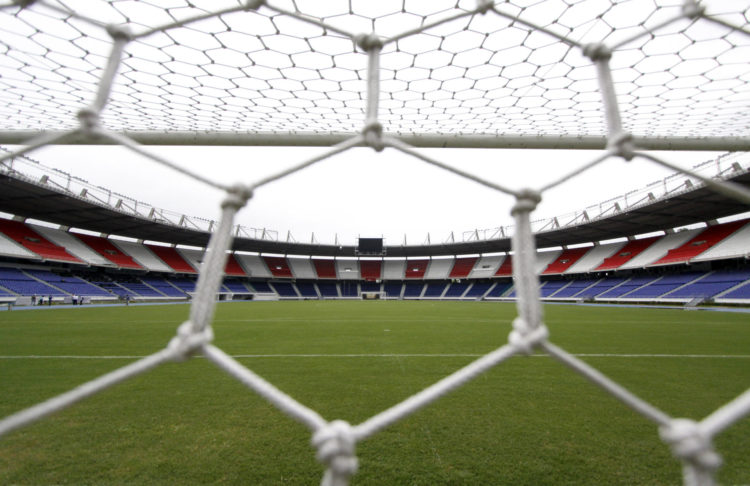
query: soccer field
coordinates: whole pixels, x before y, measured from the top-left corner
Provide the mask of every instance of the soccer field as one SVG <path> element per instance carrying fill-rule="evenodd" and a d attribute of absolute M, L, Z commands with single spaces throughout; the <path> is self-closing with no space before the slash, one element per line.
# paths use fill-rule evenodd
<path fill-rule="evenodd" d="M 351 479 L 354 485 L 522 484 L 680 484 L 682 467 L 659 437 L 657 427 L 549 356 L 537 355 L 510 359 L 454 392 L 357 445 L 359 472 Z M 52 416 L 0 439 L 0 484 L 318 484 L 324 468 L 316 461 L 308 429 L 287 417 L 205 359 L 196 358 L 184 363 L 171 363 L 119 385 Z M 214 344 L 328 420 L 342 419 L 356 425 L 507 342 L 516 307 L 502 303 L 372 301 L 232 302 L 217 306 Z M 655 309 L 546 305 L 544 314 L 552 342 L 568 350 L 672 417 L 702 418 L 750 387 L 750 320 L 746 314 Z M 185 304 L 122 307 L 51 309 L 0 313 L 0 416 L 4 417 L 163 348 L 190 311 Z M 725 463 L 717 476 L 722 484 L 750 484 L 750 419 L 746 418 L 717 437 L 715 444 Z"/>

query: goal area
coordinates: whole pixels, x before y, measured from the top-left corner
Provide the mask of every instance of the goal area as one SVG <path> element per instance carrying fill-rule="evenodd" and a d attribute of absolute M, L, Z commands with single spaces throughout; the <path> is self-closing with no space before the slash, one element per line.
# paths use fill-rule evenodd
<path fill-rule="evenodd" d="M 0 420 L 0 437 L 164 363 L 201 355 L 309 430 L 316 456 L 325 469 L 322 485 L 348 485 L 362 460 L 355 446 L 512 357 L 544 352 L 653 423 L 655 431 L 681 464 L 685 485 L 713 485 L 722 461 L 713 439 L 750 413 L 750 388 L 701 420 L 671 416 L 559 346 L 545 324 L 540 295 L 531 218 L 545 192 L 610 159 L 641 160 L 684 173 L 714 191 L 750 205 L 750 190 L 741 185 L 704 176 L 652 151 L 750 151 L 750 9 L 744 2 L 680 0 L 627 1 L 587 0 L 431 1 L 175 0 L 162 7 L 150 3 L 95 0 L 75 4 L 61 0 L 0 0 L 0 143 L 21 147 L 0 155 L 0 163 L 54 144 L 116 144 L 226 194 L 201 268 L 189 318 L 178 326 L 175 337 L 160 351 Z M 252 199 L 254 190 L 356 147 L 398 152 L 513 197 L 513 277 L 517 293 L 517 315 L 506 343 L 421 391 L 358 424 L 326 417 L 282 391 L 213 344 L 212 319 L 238 212 Z M 595 149 L 596 156 L 581 151 L 581 163 L 559 179 L 539 187 L 511 187 L 464 171 L 419 150 L 425 147 Z M 227 184 L 190 172 L 176 162 L 149 150 L 149 145 L 303 145 L 320 147 L 317 154 L 262 180 Z"/>

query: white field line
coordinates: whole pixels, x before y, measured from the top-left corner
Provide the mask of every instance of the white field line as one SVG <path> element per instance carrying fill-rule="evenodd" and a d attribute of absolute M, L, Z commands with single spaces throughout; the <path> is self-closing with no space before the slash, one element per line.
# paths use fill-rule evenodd
<path fill-rule="evenodd" d="M 418 358 L 426 357 L 433 358 L 451 358 L 458 357 L 475 358 L 485 356 L 481 354 L 425 354 L 410 353 L 406 354 L 245 354 L 231 355 L 235 359 L 248 358 L 409 358 L 413 357 Z M 572 354 L 577 357 L 608 358 L 676 358 L 705 359 L 750 359 L 750 355 L 720 355 L 698 354 L 629 354 L 607 353 L 581 353 L 583 354 Z M 99 356 L 89 355 L 0 355 L 0 359 L 6 360 L 23 359 L 98 359 L 102 360 L 135 359 L 140 359 L 144 357 L 139 355 L 103 355 Z M 549 357 L 545 354 L 536 354 L 531 357 Z"/>

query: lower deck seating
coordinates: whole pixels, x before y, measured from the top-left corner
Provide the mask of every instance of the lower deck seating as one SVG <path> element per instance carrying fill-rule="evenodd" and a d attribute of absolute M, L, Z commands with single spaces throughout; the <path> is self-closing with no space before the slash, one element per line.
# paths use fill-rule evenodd
<path fill-rule="evenodd" d="M 187 293 L 179 289 L 165 280 L 160 278 L 152 278 L 141 278 L 142 282 L 151 287 L 155 289 L 162 294 L 167 297 L 186 297 Z"/>
<path fill-rule="evenodd" d="M 279 296 L 283 298 L 298 298 L 299 296 L 292 283 L 288 282 L 273 282 L 269 285 L 271 285 Z"/>
<path fill-rule="evenodd" d="M 34 277 L 58 288 L 71 295 L 97 297 L 112 296 L 109 292 L 77 277 L 65 276 L 61 276 L 46 270 L 27 270 L 26 273 Z"/>
<path fill-rule="evenodd" d="M 467 282 L 452 282 L 444 294 L 444 298 L 459 298 L 463 296 L 466 292 L 470 284 Z"/>
<path fill-rule="evenodd" d="M 340 296 L 337 284 L 334 282 L 318 282 L 317 286 L 320 292 L 320 295 L 325 298 L 336 298 L 340 297 Z"/>
<path fill-rule="evenodd" d="M 577 297 L 579 293 L 590 287 L 598 281 L 591 279 L 587 279 L 585 280 L 575 280 L 568 285 L 557 292 L 554 296 L 556 298 L 566 298 Z"/>
<path fill-rule="evenodd" d="M 0 285 L 11 292 L 19 295 L 30 296 L 36 295 L 43 296 L 61 296 L 68 295 L 64 292 L 43 282 L 38 281 L 19 269 L 11 268 L 0 268 Z"/>
<path fill-rule="evenodd" d="M 296 286 L 299 293 L 303 298 L 319 298 L 319 295 L 316 289 L 314 282 L 297 282 Z"/>

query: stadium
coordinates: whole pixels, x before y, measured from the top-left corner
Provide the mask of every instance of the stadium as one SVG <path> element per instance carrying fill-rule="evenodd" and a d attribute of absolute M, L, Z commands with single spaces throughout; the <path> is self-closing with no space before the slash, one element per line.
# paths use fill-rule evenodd
<path fill-rule="evenodd" d="M 455 484 L 744 484 L 750 482 L 750 330 L 747 317 L 750 300 L 750 141 L 748 111 L 749 8 L 741 2 L 650 1 L 366 2 L 89 2 L 79 11 L 60 0 L 0 4 L 0 107 L 0 305 L 0 483 L 7 484 Z M 297 175 L 364 146 L 382 157 L 394 152 L 507 197 L 512 224 L 418 244 L 367 235 L 348 242 L 302 242 L 238 223 L 242 210 L 264 196 L 260 188 Z M 55 147 L 114 146 L 221 194 L 218 220 L 163 209 L 48 165 Z M 209 171 L 197 173 L 157 149 L 171 146 L 309 147 L 309 156 L 254 180 L 226 183 Z M 541 174 L 518 187 L 474 173 L 427 151 L 435 148 L 579 151 L 580 161 L 549 180 Z M 614 177 L 603 181 L 607 199 L 565 215 L 537 218 L 534 213 L 542 199 L 613 160 L 644 162 L 670 172 L 655 183 L 624 194 Z M 677 163 L 686 152 L 712 154 L 693 166 Z"/>

